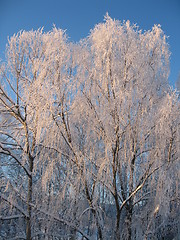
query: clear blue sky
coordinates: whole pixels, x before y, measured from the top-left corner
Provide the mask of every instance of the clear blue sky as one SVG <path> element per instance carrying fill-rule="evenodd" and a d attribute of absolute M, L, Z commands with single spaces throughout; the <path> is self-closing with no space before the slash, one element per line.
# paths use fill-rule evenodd
<path fill-rule="evenodd" d="M 148 30 L 155 24 L 160 24 L 166 35 L 169 35 L 169 41 L 171 54 L 171 67 L 170 82 L 173 86 L 180 72 L 180 0 L 0 0 L 0 58 L 4 59 L 5 46 L 7 42 L 7 37 L 11 36 L 21 30 L 26 30 L 37 29 L 44 26 L 45 31 L 49 31 L 55 23 L 57 28 L 67 29 L 67 33 L 71 41 L 78 41 L 88 35 L 90 30 L 98 23 L 103 21 L 104 15 L 108 12 L 111 17 L 120 20 L 130 20 L 131 23 L 137 23 L 141 29 Z"/>

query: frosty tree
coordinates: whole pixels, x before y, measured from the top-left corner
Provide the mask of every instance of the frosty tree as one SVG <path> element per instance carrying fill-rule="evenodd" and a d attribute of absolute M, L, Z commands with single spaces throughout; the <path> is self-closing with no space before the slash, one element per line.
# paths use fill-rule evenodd
<path fill-rule="evenodd" d="M 144 239 L 161 233 L 161 238 L 167 235 L 166 227 L 171 226 L 169 232 L 173 237 L 178 231 L 179 216 L 177 212 L 179 201 L 179 127 L 180 121 L 178 112 L 180 107 L 178 97 L 175 92 L 171 90 L 168 84 L 169 64 L 169 52 L 166 37 L 160 27 L 155 25 L 150 31 L 143 32 L 135 25 L 131 25 L 129 21 L 123 23 L 112 19 L 107 15 L 104 23 L 99 24 L 91 31 L 89 36 L 76 44 L 68 42 L 64 31 L 54 28 L 51 32 L 45 33 L 41 30 L 20 33 L 10 38 L 7 48 L 7 62 L 1 64 L 0 109 L 1 116 L 0 145 L 1 159 L 0 172 L 1 226 L 0 233 L 2 238 L 45 239 L 77 239 L 81 236 L 85 239 Z"/>

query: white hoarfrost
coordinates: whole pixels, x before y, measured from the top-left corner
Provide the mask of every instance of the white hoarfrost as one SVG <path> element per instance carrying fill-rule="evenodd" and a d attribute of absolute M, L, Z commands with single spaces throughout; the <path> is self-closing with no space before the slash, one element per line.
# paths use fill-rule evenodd
<path fill-rule="evenodd" d="M 179 164 L 180 122 L 179 113 L 180 103 L 177 93 L 168 86 L 169 64 L 169 51 L 166 37 L 159 25 L 155 25 L 151 30 L 145 32 L 129 22 L 122 22 L 111 19 L 107 14 L 104 22 L 97 25 L 90 33 L 88 37 L 76 44 L 68 41 L 65 31 L 54 28 L 49 32 L 45 33 L 42 29 L 27 32 L 23 31 L 12 36 L 9 40 L 6 53 L 6 62 L 0 64 L 0 202 L 0 238 L 4 239 L 17 238 L 20 234 L 28 239 L 78 239 L 80 235 L 84 239 L 127 239 L 172 238 L 178 234 L 179 216 L 178 210 L 179 200 Z"/>

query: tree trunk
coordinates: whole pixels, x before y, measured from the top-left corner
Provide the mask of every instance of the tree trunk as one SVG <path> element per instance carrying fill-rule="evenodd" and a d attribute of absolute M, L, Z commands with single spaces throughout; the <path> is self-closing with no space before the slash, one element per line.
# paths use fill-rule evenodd
<path fill-rule="evenodd" d="M 93 209 L 92 208 L 92 212 L 96 221 L 96 223 L 98 234 L 98 239 L 101 240 L 103 239 L 102 234 L 102 232 L 101 227 L 99 223 L 97 214 L 95 210 Z"/>
<path fill-rule="evenodd" d="M 33 157 L 29 156 L 29 167 L 31 175 L 29 176 L 28 177 L 28 189 L 27 204 L 27 208 L 28 216 L 26 220 L 26 240 L 30 240 L 32 239 L 31 234 L 31 214 L 32 210 L 31 206 L 32 200 L 32 180 L 33 164 L 33 159 L 34 161 Z"/>
<path fill-rule="evenodd" d="M 116 213 L 117 211 L 116 216 L 116 223 L 115 238 L 116 240 L 120 240 L 120 213 L 119 204 L 117 204 L 116 207 Z"/>
<path fill-rule="evenodd" d="M 28 199 L 27 203 L 28 207 L 27 205 L 28 216 L 26 222 L 27 222 L 26 225 L 26 240 L 31 240 L 31 207 L 30 203 L 32 202 L 32 177 L 29 177 L 28 184 Z"/>
<path fill-rule="evenodd" d="M 132 215 L 133 209 L 131 205 L 129 208 L 128 206 L 127 220 L 127 234 L 128 232 L 127 240 L 131 240 L 132 232 Z"/>

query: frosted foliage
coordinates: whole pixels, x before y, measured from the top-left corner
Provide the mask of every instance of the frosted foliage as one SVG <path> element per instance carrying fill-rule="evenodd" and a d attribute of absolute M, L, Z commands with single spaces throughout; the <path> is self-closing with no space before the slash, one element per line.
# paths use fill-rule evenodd
<path fill-rule="evenodd" d="M 105 24 L 98 24 L 91 33 L 90 38 L 93 57 L 94 61 L 93 62 L 95 67 L 94 74 L 98 74 L 97 78 L 104 87 L 103 88 L 107 87 L 107 81 L 112 73 L 113 77 L 113 87 L 118 92 L 120 87 L 128 83 L 132 88 L 132 84 L 136 82 L 142 86 L 142 90 L 147 89 L 147 86 L 153 88 L 159 84 L 159 80 L 154 86 L 153 82 L 161 78 L 161 82 L 165 81 L 167 81 L 168 72 L 169 56 L 168 48 L 166 42 L 165 36 L 159 26 L 154 26 L 151 31 L 143 33 L 135 26 L 130 26 L 129 21 L 121 25 L 120 22 L 113 20 L 108 17 Z"/>
<path fill-rule="evenodd" d="M 73 43 L 68 40 L 65 31 L 54 27 L 52 31 L 46 32 L 42 29 L 35 31 L 22 31 L 12 36 L 8 41 L 6 53 L 6 62 L 0 64 L 0 224 L 0 239 L 20 239 L 23 235 L 25 239 L 101 239 L 129 240 L 140 239 L 170 239 L 177 236 L 179 230 L 179 170 L 180 142 L 179 93 L 168 86 L 169 64 L 169 50 L 167 40 L 160 26 L 156 24 L 150 31 L 141 31 L 137 25 L 133 25 L 128 21 L 121 22 L 110 18 L 107 13 L 103 23 L 98 24 L 90 32 L 89 36 L 78 43 Z"/>

